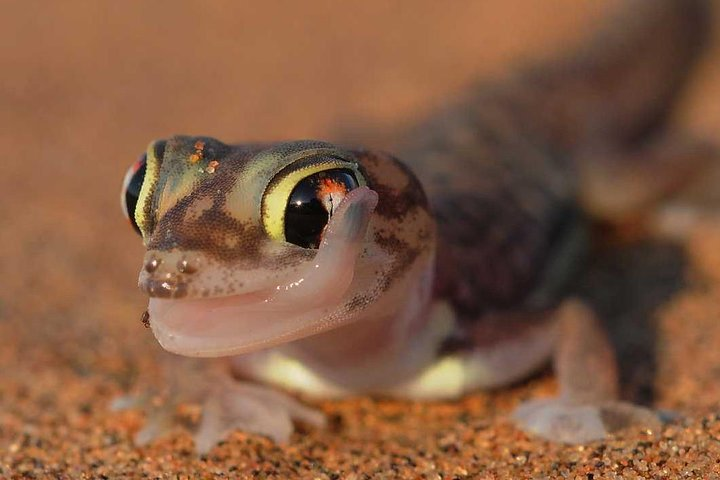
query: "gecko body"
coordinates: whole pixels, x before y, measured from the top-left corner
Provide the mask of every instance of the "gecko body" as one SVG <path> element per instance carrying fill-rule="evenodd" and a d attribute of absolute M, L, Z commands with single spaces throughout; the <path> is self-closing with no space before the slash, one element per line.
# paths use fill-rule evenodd
<path fill-rule="evenodd" d="M 559 441 L 584 442 L 609 434 L 608 415 L 620 426 L 638 424 L 657 429 L 658 420 L 650 410 L 619 401 L 612 349 L 592 310 L 569 293 L 589 251 L 593 221 L 616 222 L 638 214 L 681 185 L 709 155 L 704 143 L 669 137 L 662 127 L 706 38 L 707 3 L 700 0 L 632 1 L 634 11 L 575 54 L 469 93 L 463 101 L 418 126 L 398 148 L 398 155 L 316 141 L 229 145 L 209 137 L 179 136 L 153 142 L 125 179 L 124 208 L 147 247 L 139 287 L 150 296 L 149 311 L 151 329 L 166 350 L 189 357 L 229 357 L 238 381 L 222 380 L 204 388 L 205 414 L 197 442 L 207 448 L 234 427 L 287 439 L 293 418 L 320 424 L 322 418 L 272 386 L 298 390 L 320 398 L 371 393 L 418 399 L 454 398 L 478 388 L 494 388 L 522 379 L 553 357 L 561 391 L 555 399 L 529 401 L 514 414 L 523 429 Z M 652 180 L 637 181 L 651 171 Z"/>

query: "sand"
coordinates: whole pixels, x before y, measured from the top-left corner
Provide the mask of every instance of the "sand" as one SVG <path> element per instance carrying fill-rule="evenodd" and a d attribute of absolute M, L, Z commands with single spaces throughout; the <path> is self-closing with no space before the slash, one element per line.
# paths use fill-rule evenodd
<path fill-rule="evenodd" d="M 607 319 L 621 355 L 624 397 L 679 414 L 660 432 L 625 432 L 616 438 L 582 447 L 569 447 L 532 439 L 515 429 L 506 417 L 523 398 L 552 395 L 557 388 L 549 370 L 503 391 L 473 394 L 458 402 L 414 403 L 364 398 L 315 404 L 332 418 L 326 431 L 301 430 L 283 447 L 261 437 L 237 432 L 205 456 L 194 455 L 190 435 L 182 430 L 140 449 L 131 440 L 144 421 L 140 411 L 113 412 L 108 405 L 144 375 L 156 372 L 161 350 L 139 320 L 146 302 L 134 285 L 144 249 L 118 209 L 118 190 L 125 170 L 152 139 L 176 133 L 210 134 L 229 141 L 289 138 L 344 138 L 373 145 L 445 103 L 475 78 L 493 78 L 524 60 L 547 56 L 582 36 L 617 2 L 490 0 L 482 2 L 345 3 L 272 1 L 250 6 L 228 1 L 206 5 L 188 2 L 7 2 L 0 18 L 0 290 L 0 478 L 414 478 L 437 479 L 492 478 L 719 478 L 720 464 L 720 229 L 712 219 L 700 225 L 682 246 L 653 239 L 600 255 L 583 284 Z M 720 50 L 713 48 L 678 111 L 677 125 L 701 135 L 717 136 L 720 124 Z M 712 182 L 706 182 L 704 196 L 713 196 Z"/>

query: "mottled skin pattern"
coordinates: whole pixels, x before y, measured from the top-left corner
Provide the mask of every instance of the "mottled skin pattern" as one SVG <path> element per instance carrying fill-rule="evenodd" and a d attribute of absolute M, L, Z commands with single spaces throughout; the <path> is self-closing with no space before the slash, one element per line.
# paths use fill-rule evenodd
<path fill-rule="evenodd" d="M 707 37 L 709 13 L 704 2 L 637 2 L 631 15 L 624 14 L 595 42 L 554 63 L 512 76 L 499 85 L 483 86 L 414 130 L 407 138 L 399 156 L 408 161 L 430 198 L 440 234 L 438 294 L 451 297 L 454 306 L 472 320 L 485 310 L 520 305 L 533 290 L 555 253 L 566 254 L 560 245 L 589 211 L 603 206 L 583 205 L 582 176 L 586 156 L 599 152 L 602 163 L 621 153 L 629 158 L 664 135 L 663 125 Z M 571 252 L 580 256 L 582 248 Z"/>
<path fill-rule="evenodd" d="M 512 75 L 500 83 L 484 83 L 413 130 L 398 147 L 400 157 L 408 161 L 430 198 L 439 233 L 437 296 L 450 298 L 461 323 L 475 323 L 482 318 L 498 318 L 484 313 L 511 309 L 537 311 L 558 305 L 589 250 L 589 227 L 596 221 L 618 223 L 646 209 L 698 171 L 697 164 L 713 151 L 698 143 L 672 139 L 666 144 L 665 123 L 708 37 L 710 12 L 706 1 L 635 2 L 613 19 L 594 41 L 555 61 Z M 682 146 L 679 153 L 666 152 L 672 163 L 669 174 L 663 160 L 646 159 L 654 146 L 671 151 L 679 142 Z M 469 327 L 483 330 L 483 341 L 488 341 L 490 330 L 501 337 L 506 334 L 502 325 L 497 327 L 485 324 Z M 597 187 L 595 170 L 606 170 L 613 178 Z M 644 186 L 626 183 L 647 184 L 647 192 L 633 192 Z M 648 179 L 647 173 L 671 178 Z M 623 201 L 627 190 L 631 199 Z"/>
<path fill-rule="evenodd" d="M 402 163 L 388 154 L 312 141 L 230 146 L 208 137 L 176 136 L 148 147 L 148 169 L 135 216 L 148 250 L 139 285 L 152 297 L 172 300 L 151 302 L 151 323 L 163 347 L 192 357 L 244 354 L 233 362 L 239 376 L 323 396 L 368 392 L 419 398 L 451 398 L 477 387 L 495 387 L 522 378 L 553 355 L 560 388 L 558 398 L 529 402 L 515 413 L 520 428 L 558 441 L 583 442 L 602 437 L 616 427 L 639 425 L 653 429 L 659 421 L 651 411 L 618 401 L 613 353 L 591 310 L 568 296 L 568 285 L 582 267 L 589 245 L 592 222 L 620 222 L 640 215 L 696 172 L 710 151 L 705 144 L 666 134 L 666 120 L 708 35 L 708 4 L 700 0 L 636 0 L 596 41 L 559 60 L 478 89 L 412 131 L 398 147 Z M 282 239 L 283 209 L 291 189 L 304 176 L 326 168 L 350 168 L 360 182 L 331 217 L 319 250 L 294 246 Z M 200 448 L 208 448 L 230 428 L 244 428 L 284 440 L 292 430 L 291 419 L 319 422 L 291 400 L 250 387 L 228 387 L 222 404 L 206 402 L 206 411 L 224 415 L 224 424 L 208 413 L 198 438 Z M 266 418 L 268 405 L 286 421 L 280 427 Z M 280 322 L 296 316 L 302 328 Z M 312 280 L 314 261 L 320 280 Z"/>
<path fill-rule="evenodd" d="M 293 155 L 307 157 L 341 157 L 356 163 L 369 188 L 380 194 L 368 235 L 381 250 L 394 260 L 378 278 L 379 292 L 386 290 L 412 266 L 420 254 L 434 249 L 434 227 L 425 194 L 415 177 L 393 156 L 361 150 L 342 150 L 328 143 L 312 141 L 287 142 L 274 145 L 246 145 L 230 146 L 208 137 L 175 136 L 167 140 L 153 143 L 148 150 L 162 149 L 163 157 L 158 166 L 159 173 L 157 183 L 148 183 L 148 196 L 140 207 L 141 214 L 139 224 L 144 236 L 149 259 L 167 258 L 169 252 L 181 252 L 178 262 L 162 262 L 158 268 L 144 268 L 139 286 L 149 295 L 169 298 L 226 296 L 251 291 L 256 287 L 229 273 L 226 281 L 208 288 L 200 277 L 203 270 L 216 269 L 247 272 L 257 270 L 274 277 L 273 271 L 282 273 L 314 257 L 316 252 L 269 239 L 263 226 L 263 194 L 272 184 L 271 179 L 287 165 L 299 161 L 287 159 Z M 188 273 L 179 272 L 179 262 L 184 261 L 192 266 Z M 198 144 L 203 144 L 203 159 L 193 159 Z M 369 303 L 356 295 L 353 299 L 354 304 Z M 216 164 L 211 174 L 207 169 L 211 163 Z"/>

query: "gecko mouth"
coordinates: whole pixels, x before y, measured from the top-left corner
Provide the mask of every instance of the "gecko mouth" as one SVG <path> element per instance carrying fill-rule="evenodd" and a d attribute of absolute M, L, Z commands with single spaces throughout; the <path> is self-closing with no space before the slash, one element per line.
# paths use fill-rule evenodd
<path fill-rule="evenodd" d="M 328 224 L 327 229 L 317 253 L 300 274 L 268 289 L 239 295 L 201 299 L 173 299 L 151 298 L 148 309 L 153 332 L 163 348 L 174 353 L 189 356 L 212 357 L 242 354 L 284 343 L 334 328 L 350 321 L 350 314 L 338 314 L 353 280 L 356 261 L 363 249 L 364 240 L 371 216 L 377 203 L 377 194 L 366 187 L 360 187 L 349 193 L 336 209 Z"/>

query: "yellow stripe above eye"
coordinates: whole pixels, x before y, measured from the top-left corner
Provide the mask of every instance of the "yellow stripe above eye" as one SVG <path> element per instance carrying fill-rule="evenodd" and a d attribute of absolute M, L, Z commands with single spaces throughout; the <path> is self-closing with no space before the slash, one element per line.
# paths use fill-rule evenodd
<path fill-rule="evenodd" d="M 365 179 L 359 170 L 357 164 L 337 158 L 329 157 L 320 157 L 316 162 L 312 162 L 295 169 L 281 171 L 272 181 L 265 192 L 263 199 L 262 218 L 265 229 L 269 237 L 275 240 L 285 241 L 285 214 L 288 201 L 293 190 L 301 180 L 320 172 L 333 169 L 346 169 L 352 171 L 360 187 L 366 185 Z"/>
<path fill-rule="evenodd" d="M 134 216 L 136 224 L 140 227 L 144 240 L 147 238 L 152 219 L 152 214 L 151 209 L 153 192 L 158 181 L 159 173 L 159 162 L 155 153 L 155 145 L 158 141 L 152 141 L 149 145 L 146 151 L 146 171 L 142 186 L 139 194 Z"/>

